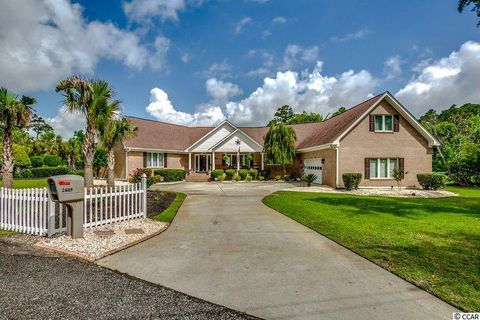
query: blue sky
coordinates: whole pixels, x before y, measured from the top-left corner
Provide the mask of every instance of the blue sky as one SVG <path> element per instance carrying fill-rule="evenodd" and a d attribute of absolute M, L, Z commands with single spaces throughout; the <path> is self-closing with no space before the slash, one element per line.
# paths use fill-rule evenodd
<path fill-rule="evenodd" d="M 184 0 L 74 1 L 60 0 L 56 2 L 27 0 L 15 2 L 3 0 L 5 9 L 0 15 L 0 31 L 12 37 L 7 46 L 2 42 L 10 39 L 0 36 L 0 84 L 38 98 L 37 112 L 49 119 L 62 134 L 66 135 L 83 124 L 61 110 L 61 96 L 53 92 L 55 82 L 71 74 L 78 74 L 108 80 L 116 90 L 118 98 L 122 100 L 125 114 L 190 125 L 211 125 L 226 118 L 243 125 L 258 125 L 266 123 L 278 106 L 289 103 L 298 111 L 306 110 L 326 114 L 343 105 L 348 107 L 365 99 L 370 95 L 387 90 L 395 94 L 414 114 L 419 115 L 429 107 L 440 108 L 453 103 L 480 102 L 478 72 L 480 68 L 480 29 L 476 27 L 477 20 L 472 12 L 457 13 L 454 0 L 395 1 L 245 0 L 230 1 Z M 18 21 L 25 21 L 20 27 Z"/>

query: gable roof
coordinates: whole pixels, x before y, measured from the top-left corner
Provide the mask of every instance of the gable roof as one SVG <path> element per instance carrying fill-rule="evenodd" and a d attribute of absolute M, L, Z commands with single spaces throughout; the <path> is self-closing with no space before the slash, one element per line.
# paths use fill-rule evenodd
<path fill-rule="evenodd" d="M 414 117 L 387 91 L 366 100 L 338 115 L 322 122 L 290 125 L 295 130 L 297 138 L 297 151 L 305 151 L 314 148 L 336 144 L 363 119 L 385 98 L 429 143 L 430 147 L 439 145 L 438 141 L 426 131 Z M 171 151 L 185 152 L 202 140 L 214 132 L 221 126 L 226 123 L 239 130 L 255 142 L 262 146 L 268 127 L 237 127 L 227 120 L 215 127 L 190 127 L 134 117 L 127 117 L 138 129 L 136 137 L 124 141 L 124 147 L 132 149 L 145 149 Z"/>

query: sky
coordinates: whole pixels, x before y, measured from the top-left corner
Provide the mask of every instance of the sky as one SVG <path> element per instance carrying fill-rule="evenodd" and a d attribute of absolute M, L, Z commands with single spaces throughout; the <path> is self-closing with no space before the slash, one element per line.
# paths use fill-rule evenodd
<path fill-rule="evenodd" d="M 342 106 L 351 107 L 371 96 L 388 90 L 417 117 L 430 108 L 440 110 L 451 105 L 472 102 L 480 103 L 480 32 L 475 15 L 468 10 L 461 14 L 456 11 L 456 0 L 402 0 L 395 1 L 369 0 L 326 1 L 318 0 L 96 0 L 0 0 L 0 85 L 18 93 L 35 97 L 38 101 L 34 108 L 63 136 L 67 137 L 84 126 L 82 116 L 68 113 L 62 106 L 62 96 L 54 91 L 56 82 L 71 75 L 107 80 L 115 90 L 115 98 L 122 100 L 123 114 L 191 126 L 211 126 L 227 119 L 238 125 L 247 126 L 266 125 L 280 105 L 289 104 L 297 112 L 315 112 L 325 115 L 333 112 Z"/>

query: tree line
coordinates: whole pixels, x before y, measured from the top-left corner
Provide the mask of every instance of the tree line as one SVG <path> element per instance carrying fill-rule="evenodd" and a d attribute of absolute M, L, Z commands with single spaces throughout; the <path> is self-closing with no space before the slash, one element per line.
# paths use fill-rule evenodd
<path fill-rule="evenodd" d="M 82 165 L 86 187 L 93 187 L 93 170 L 100 165 L 107 167 L 107 182 L 109 186 L 114 186 L 114 170 L 115 160 L 113 148 L 116 143 L 135 135 L 137 128 L 121 115 L 121 101 L 114 98 L 114 90 L 105 80 L 88 79 L 75 76 L 71 76 L 57 83 L 55 91 L 63 95 L 63 103 L 67 111 L 85 118 L 86 126 L 85 131 L 76 131 L 70 139 L 64 141 L 44 119 L 34 113 L 33 105 L 37 102 L 35 98 L 24 96 L 20 96 L 5 88 L 0 88 L 0 133 L 2 137 L 2 174 L 3 186 L 9 188 L 13 187 L 14 167 L 14 144 L 22 146 L 26 153 L 32 157 L 36 156 L 55 155 L 62 159 L 72 170 Z"/>

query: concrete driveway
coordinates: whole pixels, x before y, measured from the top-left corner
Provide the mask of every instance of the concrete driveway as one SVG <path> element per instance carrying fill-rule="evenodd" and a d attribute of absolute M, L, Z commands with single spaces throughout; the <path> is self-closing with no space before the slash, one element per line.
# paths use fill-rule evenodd
<path fill-rule="evenodd" d="M 186 192 L 188 196 L 170 228 L 159 236 L 99 261 L 100 265 L 133 275 L 218 304 L 264 318 L 292 319 L 450 319 L 456 309 L 337 244 L 267 207 L 261 203 L 262 197 L 274 191 L 292 186 L 287 184 L 265 183 L 216 184 L 212 183 L 184 183 L 161 187 L 165 189 Z"/>

